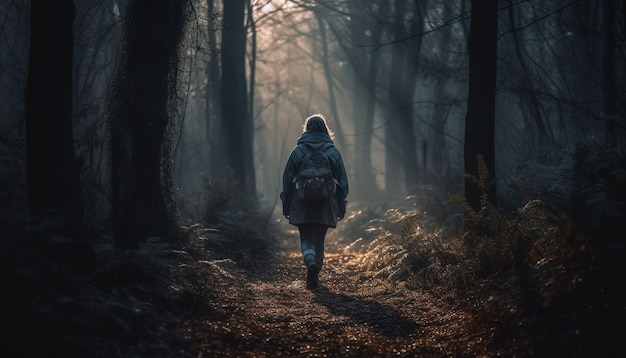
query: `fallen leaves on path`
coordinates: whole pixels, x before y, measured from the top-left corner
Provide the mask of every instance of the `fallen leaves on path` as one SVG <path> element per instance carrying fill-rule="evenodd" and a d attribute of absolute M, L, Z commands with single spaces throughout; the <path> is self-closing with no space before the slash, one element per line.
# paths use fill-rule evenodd
<path fill-rule="evenodd" d="M 275 247 L 268 251 L 269 256 L 244 270 L 232 267 L 229 275 L 223 275 L 215 288 L 213 301 L 210 305 L 221 318 L 187 322 L 185 328 L 194 342 L 193 353 L 200 357 L 232 356 L 251 357 L 307 356 L 312 357 L 374 357 L 407 356 L 414 357 L 479 356 L 487 352 L 488 332 L 476 332 L 471 313 L 464 311 L 429 292 L 407 288 L 405 284 L 368 278 L 358 265 L 360 256 L 340 246 L 331 234 L 327 240 L 327 255 L 320 277 L 323 287 L 313 292 L 306 289 L 304 279 L 305 271 L 299 251 L 297 234 L 275 237 Z"/>

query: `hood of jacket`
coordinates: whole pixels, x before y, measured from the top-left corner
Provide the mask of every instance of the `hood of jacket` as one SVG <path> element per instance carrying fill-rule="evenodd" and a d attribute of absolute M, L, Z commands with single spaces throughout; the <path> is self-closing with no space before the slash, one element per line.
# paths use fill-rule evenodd
<path fill-rule="evenodd" d="M 313 149 L 319 149 L 327 143 L 333 144 L 332 140 L 328 134 L 321 132 L 306 132 L 297 140 L 297 144 L 305 144 Z"/>

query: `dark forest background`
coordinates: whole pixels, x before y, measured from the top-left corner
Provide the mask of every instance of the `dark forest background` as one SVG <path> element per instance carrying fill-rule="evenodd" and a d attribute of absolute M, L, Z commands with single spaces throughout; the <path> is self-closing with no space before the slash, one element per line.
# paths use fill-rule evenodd
<path fill-rule="evenodd" d="M 10 276 L 8 286 L 30 277 L 29 287 L 7 286 L 17 295 L 4 301 L 36 296 L 42 285 L 57 286 L 45 273 L 61 264 L 81 273 L 98 270 L 97 248 L 107 244 L 121 256 L 156 237 L 188 249 L 192 238 L 214 239 L 217 246 L 261 237 L 268 230 L 287 227 L 281 215 L 279 195 L 283 167 L 308 115 L 324 113 L 346 164 L 351 185 L 344 238 L 351 242 L 374 219 L 390 220 L 389 210 L 400 210 L 410 218 L 428 216 L 445 235 L 464 238 L 466 258 L 480 260 L 491 273 L 503 268 L 481 249 L 487 246 L 507 257 L 509 266 L 527 268 L 541 262 L 535 242 L 547 247 L 574 242 L 594 264 L 605 261 L 607 272 L 622 268 L 626 204 L 626 1 L 612 0 L 392 0 L 225 0 L 0 0 L 0 224 L 2 235 L 2 269 Z M 422 262 L 415 258 L 409 271 L 417 273 Z M 224 251 L 237 251 L 244 244 L 234 244 Z M 425 240 L 414 233 L 403 238 Z M 491 245 L 488 240 L 508 242 Z"/>

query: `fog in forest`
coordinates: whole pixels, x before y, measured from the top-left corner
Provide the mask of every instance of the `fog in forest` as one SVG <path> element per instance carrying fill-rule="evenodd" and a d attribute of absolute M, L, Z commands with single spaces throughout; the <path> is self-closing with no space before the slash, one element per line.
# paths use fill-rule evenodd
<path fill-rule="evenodd" d="M 626 0 L 1 0 L 0 9 L 0 266 L 3 314 L 0 350 L 8 356 L 194 356 L 391 356 L 624 356 L 624 268 L 626 219 Z M 305 269 L 297 229 L 289 224 L 280 199 L 283 169 L 303 130 L 304 119 L 314 114 L 324 115 L 348 175 L 347 212 L 333 212 L 340 223 L 324 237 L 328 254 L 322 271 L 320 262 Z"/>
<path fill-rule="evenodd" d="M 466 1 L 261 1 L 252 1 L 231 16 L 238 28 L 224 19 L 222 2 L 191 1 L 178 51 L 175 104 L 169 104 L 167 132 L 171 158 L 171 171 L 177 198 L 190 206 L 196 205 L 201 192 L 220 183 L 239 183 L 237 190 L 257 198 L 261 208 L 272 211 L 279 203 L 282 169 L 307 116 L 318 112 L 325 116 L 346 164 L 351 185 L 350 203 L 395 202 L 414 194 L 420 197 L 437 194 L 436 202 L 448 201 L 447 193 L 463 193 L 466 120 L 468 113 L 470 2 Z M 528 192 L 543 190 L 564 174 L 559 168 L 565 158 L 575 157 L 577 147 L 595 148 L 609 142 L 623 152 L 623 103 L 624 87 L 623 16 L 616 16 L 609 34 L 603 22 L 606 11 L 592 1 L 499 1 L 496 34 L 497 46 L 493 168 L 488 168 L 497 186 L 500 208 L 519 208 Z M 107 119 L 111 114 L 112 88 L 123 35 L 124 1 L 76 1 L 73 73 L 73 131 L 89 211 L 106 213 L 109 165 Z M 1 84 L 3 92 L 1 106 L 4 180 L 24 183 L 25 168 L 16 162 L 24 154 L 18 150 L 24 141 L 21 121 L 28 60 L 28 3 L 18 1 L 3 4 Z M 239 37 L 240 59 L 224 61 L 223 38 L 229 31 L 246 33 Z M 226 78 L 222 65 L 233 62 L 236 79 Z M 19 186 L 8 195 L 20 196 L 26 188 Z M 243 90 L 230 91 L 231 82 Z M 240 170 L 231 163 L 245 162 Z M 243 111 L 227 113 L 231 108 Z"/>
<path fill-rule="evenodd" d="M 424 195 L 435 186 L 446 192 L 463 192 L 463 148 L 468 91 L 468 59 L 469 3 L 465 1 L 396 2 L 405 9 L 400 15 L 386 2 L 319 2 L 261 1 L 252 4 L 252 19 L 246 19 L 248 35 L 246 71 L 248 86 L 254 85 L 254 96 L 248 104 L 254 127 L 254 158 L 257 192 L 263 204 L 270 208 L 277 203 L 283 166 L 302 129 L 303 120 L 312 113 L 324 113 L 335 135 L 335 143 L 342 151 L 351 183 L 350 202 L 396 201 L 412 194 Z M 549 1 L 545 2 L 501 2 L 499 11 L 495 145 L 495 172 L 501 207 L 512 209 L 521 205 L 524 190 L 536 190 L 531 181 L 542 174 L 548 182 L 558 178 L 559 159 L 572 154 L 576 145 L 600 145 L 605 142 L 605 110 L 603 106 L 603 37 L 596 29 L 603 12 L 591 2 Z M 209 167 L 211 149 L 206 133 L 214 114 L 207 112 L 207 56 L 211 56 L 206 29 L 219 29 L 220 23 L 209 23 L 201 15 L 196 27 L 198 52 L 188 53 L 189 72 L 183 80 L 186 90 L 183 105 L 184 119 L 175 157 L 175 177 L 182 193 L 189 197 L 205 177 L 224 175 Z M 618 60 L 614 79 L 623 78 L 623 61 Z M 405 132 L 406 136 L 394 137 L 393 130 Z M 416 177 L 407 180 L 406 173 L 409 169 Z M 199 4 L 198 13 L 206 14 L 203 4 Z M 418 159 L 406 166 L 406 158 Z"/>

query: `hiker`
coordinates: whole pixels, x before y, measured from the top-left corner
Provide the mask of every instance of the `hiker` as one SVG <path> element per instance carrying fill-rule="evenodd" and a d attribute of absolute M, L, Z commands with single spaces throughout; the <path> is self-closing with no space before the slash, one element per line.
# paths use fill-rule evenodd
<path fill-rule="evenodd" d="M 314 290 L 319 286 L 318 274 L 321 270 L 324 259 L 324 242 L 328 227 L 335 228 L 338 221 L 345 217 L 348 189 L 348 183 L 345 169 L 341 155 L 332 140 L 332 132 L 328 128 L 325 118 L 319 114 L 314 114 L 306 119 L 303 128 L 303 134 L 298 138 L 297 143 L 290 154 L 283 173 L 281 198 L 283 206 L 283 215 L 288 219 L 289 223 L 298 227 L 300 235 L 302 256 L 307 269 L 307 289 Z M 328 169 L 323 168 L 327 165 Z"/>

